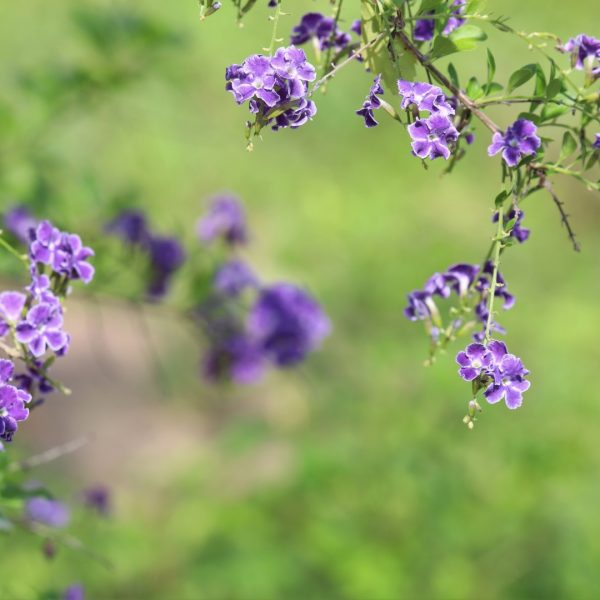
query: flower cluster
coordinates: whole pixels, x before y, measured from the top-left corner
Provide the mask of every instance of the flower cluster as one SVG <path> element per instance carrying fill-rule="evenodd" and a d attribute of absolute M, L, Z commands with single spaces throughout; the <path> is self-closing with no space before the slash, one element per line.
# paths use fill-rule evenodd
<path fill-rule="evenodd" d="M 424 112 L 430 113 L 427 118 L 418 117 L 407 129 L 412 141 L 411 145 L 415 156 L 424 159 L 428 158 L 432 160 L 441 157 L 447 160 L 450 156 L 452 147 L 457 141 L 459 134 L 450 117 L 455 114 L 455 109 L 449 102 L 440 88 L 427 83 L 398 80 L 398 91 L 402 98 L 401 109 L 408 109 L 412 106 L 417 114 Z"/>
<path fill-rule="evenodd" d="M 541 145 L 541 141 L 537 134 L 537 126 L 532 122 L 525 119 L 519 119 L 508 128 L 504 134 L 497 132 L 493 134 L 492 143 L 488 148 L 488 155 L 493 156 L 501 152 L 504 160 L 509 167 L 516 167 L 524 156 L 535 155 Z"/>
<path fill-rule="evenodd" d="M 297 128 L 304 124 L 316 114 L 316 105 L 308 97 L 308 83 L 316 78 L 315 68 L 307 60 L 304 51 L 292 45 L 291 46 L 278 48 L 273 56 L 255 55 L 248 57 L 241 65 L 233 64 L 226 69 L 226 90 L 230 91 L 239 105 L 248 102 L 250 111 L 256 115 L 256 125 L 259 131 L 263 126 L 270 125 L 275 130 L 288 127 Z"/>
<path fill-rule="evenodd" d="M 68 349 L 71 337 L 63 329 L 64 324 L 62 299 L 70 292 L 70 282 L 80 280 L 87 284 L 94 277 L 94 268 L 88 261 L 94 254 L 92 250 L 84 245 L 78 235 L 59 230 L 46 220 L 38 224 L 26 211 L 15 208 L 6 216 L 14 227 L 13 233 L 26 234 L 29 242 L 28 255 L 30 280 L 24 291 L 5 291 L 0 294 L 0 337 L 4 349 L 10 356 L 22 360 L 25 366 L 24 372 L 16 373 L 12 360 L 0 359 L 0 439 L 10 442 L 17 430 L 17 423 L 28 418 L 30 408 L 42 402 L 45 395 L 54 391 L 55 385 L 48 377 L 47 371 L 54 358 L 64 355 Z M 15 216 L 26 220 L 27 228 L 22 228 Z"/>
<path fill-rule="evenodd" d="M 300 23 L 293 28 L 290 40 L 291 45 L 301 45 L 313 40 L 318 46 L 320 50 L 325 50 L 331 48 L 336 52 L 341 52 L 351 44 L 352 40 L 351 34 L 343 31 L 338 27 L 334 18 L 325 16 L 317 12 L 311 12 L 302 16 Z M 351 31 L 360 35 L 360 21 L 352 23 Z"/>
<path fill-rule="evenodd" d="M 247 263 L 238 258 L 229 258 L 217 266 L 212 277 L 211 292 L 195 310 L 196 318 L 208 341 L 208 348 L 203 361 L 203 376 L 212 381 L 230 380 L 239 384 L 253 383 L 262 376 L 269 365 L 277 367 L 290 367 L 299 363 L 315 350 L 330 331 L 329 320 L 312 296 L 297 286 L 289 283 L 263 284 Z M 230 236 L 233 227 L 246 238 L 246 226 L 241 205 L 228 203 L 228 210 L 221 213 L 217 207 L 223 207 L 222 198 L 216 198 L 199 224 L 198 231 L 201 241 L 212 241 L 218 236 L 223 238 L 231 249 L 240 238 Z M 216 212 L 230 217 L 222 220 L 215 217 Z"/>
<path fill-rule="evenodd" d="M 473 334 L 474 340 L 479 341 L 483 340 L 489 314 L 487 306 L 487 301 L 490 291 L 493 268 L 492 263 L 488 261 L 482 266 L 462 263 L 451 266 L 443 273 L 436 273 L 432 275 L 421 290 L 415 290 L 408 295 L 408 304 L 404 311 L 405 317 L 412 321 L 426 321 L 432 338 L 436 339 L 439 334 L 442 322 L 440 313 L 434 297 L 448 299 L 453 292 L 459 297 L 464 316 L 457 317 L 452 324 L 452 329 L 456 330 L 464 326 L 464 318 L 472 312 L 476 321 L 482 325 L 482 329 Z M 515 300 L 514 296 L 508 292 L 504 278 L 498 272 L 494 297 L 501 298 L 503 310 L 508 310 L 513 307 Z M 502 327 L 493 320 L 490 325 L 490 330 L 504 333 Z"/>
<path fill-rule="evenodd" d="M 436 11 L 428 11 L 424 17 L 416 20 L 413 35 L 415 41 L 422 42 L 432 40 L 435 34 L 436 20 L 432 17 Z M 447 21 L 446 22 L 442 31 L 442 35 L 447 36 L 465 23 L 463 15 L 466 7 L 466 0 L 455 0 L 451 3 L 453 8 Z"/>
<path fill-rule="evenodd" d="M 377 126 L 378 122 L 374 117 L 373 111 L 381 107 L 382 106 L 382 102 L 378 96 L 384 94 L 384 90 L 381 84 L 381 75 L 378 75 L 374 80 L 374 82 L 370 89 L 365 101 L 360 109 L 356 111 L 356 114 L 364 118 L 365 126 L 369 128 Z"/>
<path fill-rule="evenodd" d="M 569 39 L 567 43 L 559 49 L 571 54 L 573 66 L 579 70 L 589 70 L 592 74 L 594 78 L 600 77 L 600 40 L 584 34 L 581 34 L 573 38 Z"/>
<path fill-rule="evenodd" d="M 475 395 L 481 388 L 488 403 L 497 403 L 503 399 L 509 409 L 519 408 L 522 404 L 522 394 L 529 389 L 530 383 L 525 377 L 530 373 L 523 365 L 521 359 L 509 353 L 505 344 L 501 341 L 491 340 L 488 344 L 474 343 L 467 346 L 465 350 L 457 353 L 456 360 L 460 367 L 458 371 L 463 380 L 474 382 L 473 388 Z"/>
<path fill-rule="evenodd" d="M 126 210 L 117 215 L 106 227 L 107 232 L 116 235 L 129 245 L 140 249 L 148 257 L 149 267 L 147 290 L 148 298 L 155 301 L 162 299 L 168 292 L 172 278 L 185 261 L 186 256 L 183 247 L 176 237 L 158 235 L 151 231 L 144 214 L 135 210 Z"/>

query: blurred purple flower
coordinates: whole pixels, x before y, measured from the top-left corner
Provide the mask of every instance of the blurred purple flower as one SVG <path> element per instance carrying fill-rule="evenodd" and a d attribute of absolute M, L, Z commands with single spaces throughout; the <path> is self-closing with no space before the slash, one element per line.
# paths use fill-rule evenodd
<path fill-rule="evenodd" d="M 247 243 L 247 235 L 245 215 L 241 202 L 236 198 L 232 196 L 218 196 L 213 199 L 207 213 L 198 221 L 197 230 L 200 240 L 206 243 L 210 243 L 218 238 L 222 238 L 231 246 Z"/>
<path fill-rule="evenodd" d="M 24 205 L 16 205 L 7 210 L 3 217 L 5 228 L 20 241 L 25 244 L 29 244 L 31 231 L 36 229 L 38 222 Z"/>
<path fill-rule="evenodd" d="M 69 524 L 70 518 L 70 512 L 67 506 L 63 503 L 57 500 L 50 499 L 42 496 L 39 496 L 28 499 L 25 505 L 25 515 L 28 520 L 40 523 L 55 528 L 62 528 Z"/>
<path fill-rule="evenodd" d="M 216 290 L 227 296 L 233 297 L 237 296 L 248 287 L 258 287 L 258 281 L 257 277 L 246 263 L 240 260 L 232 260 L 222 265 L 215 274 L 213 285 Z"/>

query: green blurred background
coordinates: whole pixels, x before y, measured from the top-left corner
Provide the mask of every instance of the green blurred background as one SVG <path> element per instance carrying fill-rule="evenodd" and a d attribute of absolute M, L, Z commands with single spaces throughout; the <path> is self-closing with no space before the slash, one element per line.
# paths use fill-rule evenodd
<path fill-rule="evenodd" d="M 502 268 L 518 304 L 502 317 L 509 345 L 531 369 L 532 386 L 520 411 L 487 405 L 473 432 L 462 424 L 470 389 L 456 376 L 455 346 L 431 368 L 423 368 L 428 343 L 420 326 L 403 319 L 404 295 L 453 262 L 481 260 L 492 234 L 490 205 L 498 190 L 499 160 L 485 157 L 489 134 L 479 128 L 476 143 L 451 176 L 442 177 L 438 163 L 426 171 L 410 155 L 406 134 L 391 119 L 368 131 L 355 114 L 372 80 L 357 63 L 344 70 L 318 99 L 317 119 L 298 131 L 267 132 L 251 154 L 244 149 L 243 124 L 246 114 L 223 90 L 223 68 L 268 45 L 271 31 L 264 0 L 239 29 L 229 5 L 201 24 L 196 2 L 29 1 L 6 4 L 0 25 L 2 93 L 32 115 L 29 134 L 32 153 L 50 154 L 67 167 L 57 183 L 59 199 L 39 193 L 33 202 L 44 215 L 90 235 L 128 197 L 147 211 L 159 232 L 177 232 L 194 247 L 193 224 L 209 195 L 227 189 L 245 198 L 253 239 L 246 256 L 266 279 L 291 279 L 309 287 L 324 304 L 334 323 L 334 334 L 300 372 L 274 375 L 249 389 L 209 389 L 197 379 L 197 346 L 167 309 L 146 309 L 143 315 L 116 301 L 75 302 L 68 316 L 76 347 L 61 368 L 75 395 L 48 403 L 23 429 L 21 453 L 35 452 L 90 431 L 94 440 L 82 450 L 32 475 L 75 497 L 80 486 L 99 479 L 114 488 L 115 513 L 108 521 L 78 517 L 73 529 L 88 546 L 114 564 L 110 571 L 83 553 L 62 549 L 53 561 L 44 560 L 36 538 L 4 538 L 0 569 L 3 598 L 35 598 L 39 592 L 82 581 L 91 599 L 329 599 L 596 598 L 600 593 L 600 470 L 598 369 L 600 320 L 600 198 L 571 181 L 557 181 L 584 251 L 574 254 L 551 201 L 539 193 L 527 200 L 525 225 L 532 228 L 531 241 L 506 253 Z M 89 51 L 71 20 L 72 11 L 85 5 L 133 7 L 181 34 L 182 41 L 145 64 L 143 79 L 80 107 L 38 135 L 34 102 L 22 100 L 14 81 L 20 71 L 86 58 Z M 516 29 L 554 31 L 564 39 L 589 29 L 597 1 L 489 0 L 490 10 L 511 16 Z M 478 50 L 454 60 L 458 67 L 485 76 L 485 45 L 495 50 L 500 82 L 519 66 L 538 59 L 522 43 L 493 32 Z M 10 166 L 10 150 L 4 154 L 3 207 L 30 192 L 35 166 Z M 324 2 L 293 1 L 281 26 L 284 33 L 308 10 L 327 7 Z M 359 14 L 358 2 L 345 6 L 346 24 Z M 495 110 L 500 124 L 508 125 L 514 114 Z"/>

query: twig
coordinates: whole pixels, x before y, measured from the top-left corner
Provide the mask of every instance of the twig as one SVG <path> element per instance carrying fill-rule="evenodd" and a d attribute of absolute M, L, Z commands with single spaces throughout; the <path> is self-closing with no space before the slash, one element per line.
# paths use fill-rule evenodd
<path fill-rule="evenodd" d="M 538 189 L 544 189 L 549 193 L 560 214 L 562 224 L 565 226 L 574 251 L 580 252 L 581 247 L 576 238 L 576 235 L 569 221 L 569 216 L 564 209 L 564 204 L 553 189 L 551 184 L 545 177 L 541 177 Z"/>
<path fill-rule="evenodd" d="M 82 436 L 69 442 L 49 449 L 41 453 L 20 461 L 11 463 L 8 467 L 9 471 L 13 472 L 18 471 L 25 471 L 50 462 L 77 451 L 89 443 L 90 439 L 88 436 Z"/>

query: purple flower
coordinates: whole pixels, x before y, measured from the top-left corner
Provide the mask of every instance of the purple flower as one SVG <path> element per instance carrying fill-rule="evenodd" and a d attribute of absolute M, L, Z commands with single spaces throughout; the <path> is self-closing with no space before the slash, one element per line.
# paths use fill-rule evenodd
<path fill-rule="evenodd" d="M 276 130 L 287 127 L 295 129 L 303 125 L 314 117 L 317 111 L 316 104 L 312 101 L 302 98 L 296 102 L 296 106 L 289 108 L 281 114 L 276 117 L 272 125 L 272 129 Z"/>
<path fill-rule="evenodd" d="M 536 153 L 541 145 L 541 139 L 536 135 L 537 127 L 530 120 L 520 119 L 508 127 L 505 134 L 498 132 L 494 133 L 492 140 L 492 144 L 488 147 L 488 155 L 492 156 L 502 151 L 502 156 L 508 166 L 515 167 L 519 163 L 523 156 L 528 156 Z"/>
<path fill-rule="evenodd" d="M 428 41 L 433 39 L 435 30 L 435 23 L 434 19 L 423 18 L 417 20 L 414 27 L 413 36 L 414 40 L 419 41 Z M 433 14 L 434 11 L 430 11 L 425 14 Z"/>
<path fill-rule="evenodd" d="M 84 587 L 80 584 L 73 584 L 67 588 L 63 593 L 62 600 L 84 600 L 85 598 Z M 217 4 L 221 3 L 214 3 L 213 7 Z"/>
<path fill-rule="evenodd" d="M 245 214 L 241 202 L 236 198 L 232 196 L 220 196 L 213 199 L 206 215 L 199 220 L 197 226 L 198 235 L 201 241 L 209 243 L 221 237 L 231 246 L 247 243 L 247 235 Z"/>
<path fill-rule="evenodd" d="M 412 148 L 415 155 L 423 159 L 428 158 L 432 160 L 442 156 L 446 161 L 450 156 L 451 152 L 449 145 L 455 143 L 458 137 L 458 132 L 452 123 L 447 117 L 434 113 L 427 119 L 418 119 L 407 128 L 412 140 Z"/>
<path fill-rule="evenodd" d="M 428 293 L 424 291 L 416 290 L 407 295 L 408 301 L 408 305 L 404 310 L 404 314 L 406 318 L 412 321 L 423 320 L 430 318 L 431 314 L 430 306 L 433 301 Z"/>
<path fill-rule="evenodd" d="M 256 276 L 247 264 L 240 260 L 232 260 L 222 265 L 215 274 L 213 284 L 215 289 L 224 295 L 233 297 L 237 296 L 247 288 L 258 286 L 258 280 Z"/>
<path fill-rule="evenodd" d="M 84 489 L 82 494 L 83 502 L 86 507 L 95 511 L 102 516 L 108 516 L 111 511 L 111 498 L 110 489 L 106 486 L 97 484 Z"/>
<path fill-rule="evenodd" d="M 452 11 L 450 16 L 442 32 L 443 36 L 447 36 L 465 23 L 465 19 L 461 16 L 465 13 L 464 12 L 466 5 L 466 0 L 455 0 L 451 5 L 457 7 Z"/>
<path fill-rule="evenodd" d="M 301 289 L 291 284 L 281 283 L 263 289 L 251 310 L 248 321 L 248 328 L 251 336 L 258 344 L 265 356 L 278 366 L 284 367 L 296 364 L 304 359 L 308 353 L 315 349 L 329 333 L 331 328 L 329 320 L 316 301 Z"/>
<path fill-rule="evenodd" d="M 592 143 L 592 147 L 597 150 L 600 150 L 600 133 L 596 133 L 598 134 L 595 134 L 595 141 Z"/>
<path fill-rule="evenodd" d="M 38 223 L 25 206 L 18 205 L 7 210 L 3 217 L 5 228 L 20 241 L 25 244 L 28 244 L 31 238 L 31 231 L 36 228 Z"/>
<path fill-rule="evenodd" d="M 505 226 L 512 220 L 516 218 L 516 220 L 512 227 L 511 233 L 510 235 L 520 243 L 524 243 L 530 237 L 530 230 L 521 226 L 522 221 L 525 215 L 525 214 L 521 209 L 518 213 L 512 208 L 504 216 L 503 221 Z M 498 213 L 496 212 L 493 217 L 493 222 L 498 222 Z"/>
<path fill-rule="evenodd" d="M 335 25 L 335 20 L 330 17 L 326 17 L 320 13 L 312 12 L 304 15 L 301 19 L 300 23 L 293 28 L 290 43 L 294 45 L 301 45 L 316 37 L 321 43 L 321 48 L 323 47 L 322 44 L 331 38 Z"/>
<path fill-rule="evenodd" d="M 118 236 L 124 241 L 132 245 L 143 245 L 147 243 L 150 237 L 150 233 L 145 215 L 141 211 L 133 210 L 124 210 L 115 217 L 112 221 L 107 224 L 106 229 L 107 232 Z"/>
<path fill-rule="evenodd" d="M 600 40 L 584 34 L 582 34 L 570 39 L 561 49 L 561 50 L 572 54 L 572 62 L 575 68 L 579 70 L 584 70 L 587 61 L 592 63 L 596 60 L 600 59 Z"/>
<path fill-rule="evenodd" d="M 458 353 L 456 357 L 456 362 L 460 365 L 459 374 L 466 381 L 471 381 L 480 376 L 482 372 L 486 372 L 491 366 L 493 362 L 493 356 L 484 345 L 477 343 L 472 343 L 465 350 Z"/>
<path fill-rule="evenodd" d="M 80 236 L 75 234 L 62 233 L 61 241 L 58 247 L 56 248 L 52 262 L 52 267 L 55 272 L 62 274 L 71 279 L 80 279 L 86 284 L 90 282 L 93 278 L 95 270 L 93 266 L 87 262 L 90 257 L 94 256 L 94 252 L 91 248 L 83 246 Z"/>
<path fill-rule="evenodd" d="M 55 528 L 63 528 L 70 522 L 70 512 L 68 508 L 64 503 L 41 496 L 36 496 L 26 501 L 25 508 L 25 515 L 28 520 L 40 523 Z"/>
<path fill-rule="evenodd" d="M 34 262 L 51 265 L 54 259 L 55 253 L 59 246 L 62 240 L 61 232 L 48 221 L 42 221 L 35 230 L 30 246 L 30 256 Z"/>
<path fill-rule="evenodd" d="M 381 105 L 381 101 L 378 96 L 384 94 L 384 90 L 381 84 L 381 75 L 378 75 L 374 80 L 374 82 L 371 87 L 368 95 L 361 109 L 357 110 L 356 114 L 364 118 L 365 126 L 369 128 L 377 126 L 378 123 L 374 117 L 373 110 L 378 109 Z"/>
<path fill-rule="evenodd" d="M 261 100 L 269 107 L 275 106 L 279 101 L 279 96 L 274 89 L 277 82 L 270 58 L 262 55 L 254 55 L 247 58 L 241 66 L 226 72 L 226 77 L 230 82 L 230 86 L 228 89 L 232 92 L 237 103 L 241 104 L 253 98 L 257 98 Z"/>
<path fill-rule="evenodd" d="M 449 267 L 445 275 L 447 279 L 451 284 L 453 288 L 461 297 L 466 295 L 469 289 L 474 282 L 480 270 L 479 265 L 465 264 L 461 263 Z"/>
<path fill-rule="evenodd" d="M 152 275 L 148 290 L 149 297 L 155 300 L 162 298 L 167 292 L 170 281 L 173 275 L 181 266 L 185 260 L 186 256 L 185 252 L 180 242 L 175 237 L 159 236 L 153 236 L 150 240 L 148 248 L 151 266 Z"/>
<path fill-rule="evenodd" d="M 285 79 L 292 80 L 313 81 L 316 77 L 316 72 L 314 67 L 307 61 L 306 56 L 303 50 L 290 46 L 289 48 L 278 48 L 270 62 L 272 67 L 279 76 Z"/>
<path fill-rule="evenodd" d="M 16 326 L 16 338 L 19 343 L 25 344 L 35 357 L 41 357 L 46 351 L 47 347 L 56 352 L 66 349 L 69 339 L 66 333 L 62 330 L 63 322 L 62 312 L 59 300 L 55 302 L 40 302 L 29 309 L 25 318 Z"/>
<path fill-rule="evenodd" d="M 401 108 L 406 110 L 411 104 L 417 107 L 417 111 L 428 111 L 432 113 L 439 113 L 444 116 L 454 115 L 455 110 L 439 87 L 423 82 L 411 82 L 404 80 L 398 80 L 397 84 L 399 93 L 402 97 Z"/>
<path fill-rule="evenodd" d="M 203 368 L 204 377 L 210 381 L 223 381 L 230 380 L 238 384 L 247 384 L 256 382 L 263 374 L 265 365 L 262 351 L 258 344 L 241 333 L 219 340 L 210 347 L 204 359 Z"/>
<path fill-rule="evenodd" d="M 530 382 L 524 378 L 530 373 L 524 367 L 520 358 L 508 353 L 505 344 L 495 340 L 490 343 L 488 347 L 493 357 L 493 365 L 490 373 L 492 381 L 485 391 L 484 396 L 489 403 L 496 403 L 503 399 L 509 409 L 516 409 L 522 405 L 522 394 L 530 388 Z"/>
<path fill-rule="evenodd" d="M 33 395 L 37 391 L 42 394 L 48 394 L 54 392 L 54 386 L 46 377 L 42 361 L 38 360 L 34 360 L 31 364 L 27 364 L 27 368 L 26 372 L 15 375 L 14 379 L 18 383 L 20 388 Z"/>
<path fill-rule="evenodd" d="M 8 291 L 0 293 L 0 337 L 4 337 L 10 329 L 10 327 L 16 325 L 17 321 L 21 318 L 21 314 L 26 300 L 26 296 L 20 292 L 12 291 Z"/>
<path fill-rule="evenodd" d="M 350 26 L 351 31 L 355 33 L 359 38 L 362 34 L 362 29 L 361 20 L 357 19 L 352 22 L 351 28 Z"/>
<path fill-rule="evenodd" d="M 14 365 L 10 360 L 0 359 L 0 439 L 10 442 L 18 428 L 18 422 L 26 420 L 29 415 L 29 410 L 25 407 L 31 401 L 31 395 L 25 391 L 9 384 L 14 374 Z"/>

